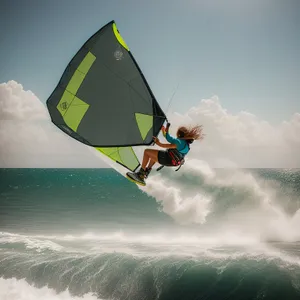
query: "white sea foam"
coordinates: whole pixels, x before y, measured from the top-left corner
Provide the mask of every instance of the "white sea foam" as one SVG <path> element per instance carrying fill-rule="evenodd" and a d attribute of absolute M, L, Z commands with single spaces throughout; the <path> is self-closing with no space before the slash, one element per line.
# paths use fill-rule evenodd
<path fill-rule="evenodd" d="M 90 294 L 86 294 L 81 297 L 72 296 L 67 289 L 65 292 L 58 293 L 52 289 L 47 287 L 37 288 L 33 286 L 28 283 L 23 279 L 19 280 L 12 278 L 8 279 L 0 278 L 0 299 L 3 300 L 53 300 L 100 300 L 94 295 Z"/>
<path fill-rule="evenodd" d="M 75 243 L 74 251 L 78 250 L 78 255 L 97 255 L 103 253 L 123 253 L 138 257 L 154 257 L 152 258 L 166 257 L 173 255 L 180 257 L 201 258 L 209 261 L 218 260 L 235 260 L 239 259 L 264 260 L 279 260 L 283 266 L 294 265 L 300 266 L 300 258 L 290 254 L 286 251 L 283 251 L 270 244 L 259 242 L 254 238 L 234 234 L 233 232 L 225 234 L 221 232 L 217 235 L 210 236 L 190 234 L 189 233 L 173 235 L 162 233 L 137 234 L 121 232 L 116 232 L 111 234 L 99 233 L 91 233 L 79 235 L 63 235 L 41 236 L 28 236 L 14 235 L 20 240 L 24 239 L 37 241 L 39 239 L 43 239 Z M 8 236 L 12 234 L 1 232 L 0 236 Z M 61 251 L 62 254 L 66 251 Z"/>
<path fill-rule="evenodd" d="M 50 240 L 45 239 L 43 240 L 36 238 L 36 237 L 17 234 L 15 234 L 4 232 L 0 232 L 0 243 L 3 244 L 21 243 L 24 244 L 27 249 L 32 249 L 38 252 L 45 250 L 60 251 L 64 248 L 62 246 Z"/>
<path fill-rule="evenodd" d="M 180 171 L 166 170 L 160 173 L 153 172 L 147 180 L 147 186 L 139 188 L 154 198 L 161 206 L 162 211 L 170 216 L 177 222 L 181 224 L 204 224 L 203 228 L 209 229 L 209 236 L 234 235 L 240 239 L 247 237 L 258 241 L 267 240 L 275 240 L 292 242 L 300 240 L 300 233 L 298 229 L 300 225 L 300 209 L 292 215 L 285 211 L 284 204 L 289 200 L 288 196 L 284 195 L 276 185 L 270 181 L 263 180 L 249 171 L 240 169 L 213 169 L 206 163 L 200 160 L 194 159 L 187 161 Z"/>

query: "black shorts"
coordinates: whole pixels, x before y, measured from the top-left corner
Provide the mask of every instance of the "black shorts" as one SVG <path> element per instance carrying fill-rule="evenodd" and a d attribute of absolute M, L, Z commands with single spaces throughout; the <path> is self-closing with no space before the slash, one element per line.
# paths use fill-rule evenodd
<path fill-rule="evenodd" d="M 161 165 L 168 166 L 173 166 L 171 157 L 169 155 L 167 151 L 159 151 L 158 154 L 158 161 Z"/>

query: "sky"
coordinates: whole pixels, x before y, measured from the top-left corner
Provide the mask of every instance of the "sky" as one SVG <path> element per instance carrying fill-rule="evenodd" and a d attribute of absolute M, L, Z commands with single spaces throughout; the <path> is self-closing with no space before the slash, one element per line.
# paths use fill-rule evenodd
<path fill-rule="evenodd" d="M 155 0 L 151 1 L 137 0 L 82 1 L 72 0 L 26 0 L 2 0 L 0 12 L 0 126 L 0 166 L 46 166 L 45 153 L 55 159 L 55 165 L 72 165 L 75 157 L 87 156 L 75 166 L 93 166 L 99 163 L 89 157 L 83 146 L 58 132 L 50 122 L 45 106 L 46 101 L 57 84 L 66 66 L 77 51 L 88 38 L 111 20 L 115 20 L 119 30 L 135 57 L 160 105 L 167 113 L 176 125 L 180 119 L 206 123 L 207 139 L 202 145 L 201 156 L 215 165 L 246 165 L 246 160 L 238 157 L 247 152 L 256 154 L 253 165 L 285 165 L 279 159 L 289 166 L 296 166 L 299 145 L 299 133 L 300 91 L 300 41 L 299 37 L 300 19 L 300 2 L 296 0 L 254 0 L 250 1 L 238 0 L 219 1 L 207 0 Z M 60 159 L 55 155 L 56 148 L 48 145 L 56 138 L 71 154 Z M 26 161 L 19 156 L 16 145 L 19 137 L 27 155 Z M 236 143 L 236 151 L 230 149 L 232 142 Z M 174 91 L 176 91 L 169 107 L 169 101 Z M 29 134 L 24 138 L 24 129 Z M 253 152 L 253 147 L 259 150 Z"/>

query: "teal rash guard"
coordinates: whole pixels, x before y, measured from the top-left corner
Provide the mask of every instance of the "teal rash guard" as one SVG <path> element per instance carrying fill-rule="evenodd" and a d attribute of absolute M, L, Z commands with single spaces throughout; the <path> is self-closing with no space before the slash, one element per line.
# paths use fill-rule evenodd
<path fill-rule="evenodd" d="M 172 137 L 168 132 L 167 132 L 165 136 L 166 139 L 169 143 L 174 144 L 178 147 L 176 148 L 181 154 L 185 155 L 190 151 L 189 146 L 186 140 Z"/>

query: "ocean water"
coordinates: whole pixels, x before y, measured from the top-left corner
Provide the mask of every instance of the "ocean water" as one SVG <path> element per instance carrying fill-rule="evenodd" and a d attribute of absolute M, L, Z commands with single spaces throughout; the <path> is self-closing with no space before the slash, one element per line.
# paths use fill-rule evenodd
<path fill-rule="evenodd" d="M 212 169 L 205 163 L 191 160 L 178 172 L 165 168 L 159 172 L 153 171 L 148 180 L 146 188 L 137 186 L 112 169 L 0 169 L 0 299 L 11 300 L 43 299 L 47 300 L 60 299 L 128 299 L 132 300 L 177 299 L 300 299 L 300 170 L 290 169 Z"/>

